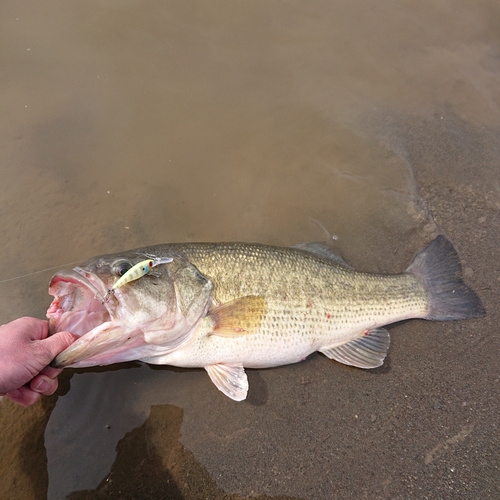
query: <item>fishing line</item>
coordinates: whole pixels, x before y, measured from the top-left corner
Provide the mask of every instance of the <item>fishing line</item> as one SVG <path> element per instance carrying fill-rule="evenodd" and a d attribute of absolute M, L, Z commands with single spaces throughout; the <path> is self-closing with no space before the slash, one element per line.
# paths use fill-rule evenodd
<path fill-rule="evenodd" d="M 83 260 L 73 262 L 64 264 L 44 269 L 19 276 L 14 277 L 1 280 L 0 279 L 0 283 L 8 282 L 11 281 L 31 276 L 37 274 L 38 274 L 51 270 L 57 269 L 79 263 L 83 262 Z"/>

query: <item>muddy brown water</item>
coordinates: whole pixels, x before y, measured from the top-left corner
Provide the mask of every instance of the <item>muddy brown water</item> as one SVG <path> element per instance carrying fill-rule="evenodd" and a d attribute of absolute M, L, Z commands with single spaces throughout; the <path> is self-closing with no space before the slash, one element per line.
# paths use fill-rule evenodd
<path fill-rule="evenodd" d="M 130 364 L 90 370 L 64 371 L 58 394 L 28 409 L 4 401 L 0 409 L 0 497 L 21 499 L 152 498 L 182 499 L 469 498 L 500 497 L 498 328 L 500 215 L 500 5 L 494 1 L 268 2 L 148 2 L 108 0 L 85 1 L 3 2 L 0 8 L 0 229 L 0 318 L 3 323 L 25 314 L 43 318 L 50 301 L 46 286 L 53 271 L 95 255 L 156 243 L 188 241 L 253 241 L 281 245 L 332 239 L 352 266 L 372 272 L 400 272 L 423 246 L 440 232 L 449 236 L 460 253 L 468 282 L 479 292 L 489 313 L 485 319 L 448 323 L 409 321 L 390 327 L 392 346 L 384 367 L 371 371 L 356 370 L 314 355 L 298 365 L 249 372 L 249 400 L 236 404 L 217 391 L 204 371 Z"/>

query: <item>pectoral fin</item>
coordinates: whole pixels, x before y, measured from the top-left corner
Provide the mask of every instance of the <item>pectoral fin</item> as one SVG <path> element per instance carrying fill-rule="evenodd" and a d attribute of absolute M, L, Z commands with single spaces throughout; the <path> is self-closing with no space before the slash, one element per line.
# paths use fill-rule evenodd
<path fill-rule="evenodd" d="M 361 337 L 340 346 L 322 348 L 319 350 L 329 358 L 344 364 L 366 369 L 376 368 L 382 365 L 387 353 L 390 343 L 390 338 L 389 333 L 384 328 L 370 330 Z"/>
<path fill-rule="evenodd" d="M 246 296 L 226 303 L 210 311 L 208 315 L 211 319 L 213 323 L 213 329 L 210 335 L 215 335 L 225 337 L 237 337 L 254 333 L 260 326 L 262 322 L 266 308 L 266 302 L 264 297 L 260 296 Z"/>
<path fill-rule="evenodd" d="M 205 368 L 212 381 L 220 391 L 230 398 L 236 401 L 241 401 L 247 398 L 248 386 L 248 381 L 247 376 L 242 365 L 236 365 L 217 364 L 213 365 L 207 366 Z"/>

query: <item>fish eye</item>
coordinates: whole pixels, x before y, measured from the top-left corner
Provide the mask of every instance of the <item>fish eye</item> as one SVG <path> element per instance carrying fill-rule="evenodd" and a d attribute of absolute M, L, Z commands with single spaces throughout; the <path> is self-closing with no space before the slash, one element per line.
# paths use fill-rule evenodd
<path fill-rule="evenodd" d="M 122 276 L 129 270 L 133 267 L 131 263 L 127 262 L 121 262 L 114 266 L 114 271 L 116 275 L 120 277 Z"/>

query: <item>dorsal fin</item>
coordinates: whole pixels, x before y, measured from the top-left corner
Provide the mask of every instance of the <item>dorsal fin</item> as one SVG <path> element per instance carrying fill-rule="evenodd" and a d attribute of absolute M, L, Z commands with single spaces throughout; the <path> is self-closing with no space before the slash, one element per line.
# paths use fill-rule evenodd
<path fill-rule="evenodd" d="M 352 269 L 332 246 L 326 243 L 320 242 L 312 242 L 310 243 L 303 243 L 295 245 L 291 248 L 295 248 L 306 251 L 315 255 L 331 260 L 337 264 L 341 265 L 348 268 Z"/>

